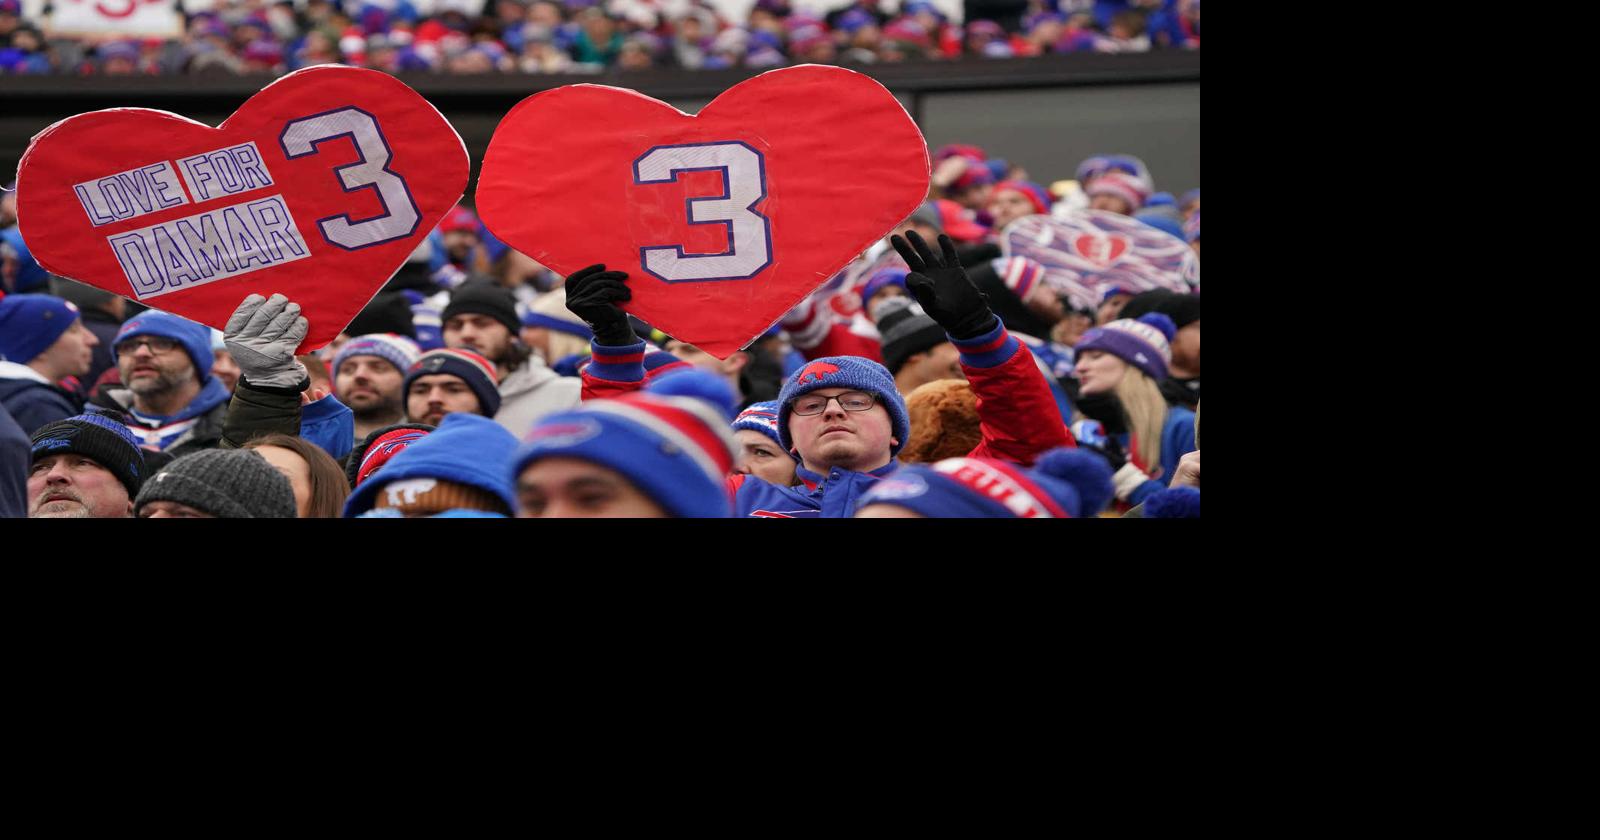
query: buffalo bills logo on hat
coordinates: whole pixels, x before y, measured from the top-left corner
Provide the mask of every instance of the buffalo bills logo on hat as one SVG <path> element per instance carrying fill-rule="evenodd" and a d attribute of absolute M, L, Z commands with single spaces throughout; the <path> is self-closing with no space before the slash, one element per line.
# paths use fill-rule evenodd
<path fill-rule="evenodd" d="M 590 418 L 566 422 L 559 422 L 544 424 L 531 431 L 527 437 L 526 442 L 539 449 L 564 448 L 573 446 L 593 438 L 601 433 L 601 426 Z"/>
<path fill-rule="evenodd" d="M 915 473 L 883 479 L 873 486 L 867 495 L 867 501 L 877 501 L 907 499 L 919 497 L 927 493 L 929 488 L 924 479 Z"/>
<path fill-rule="evenodd" d="M 826 377 L 839 372 L 840 368 L 836 365 L 824 362 L 813 362 L 804 368 L 797 379 L 797 383 L 802 384 L 813 380 L 819 382 L 823 381 Z"/>

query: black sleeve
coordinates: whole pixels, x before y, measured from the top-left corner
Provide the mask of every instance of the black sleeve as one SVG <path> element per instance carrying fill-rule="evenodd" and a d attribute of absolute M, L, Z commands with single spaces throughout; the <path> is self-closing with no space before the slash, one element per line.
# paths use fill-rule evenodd
<path fill-rule="evenodd" d="M 256 386 L 249 383 L 245 377 L 241 377 L 236 386 L 226 414 L 223 431 L 222 448 L 238 448 L 258 434 L 278 432 L 292 436 L 299 436 L 301 427 L 301 393 L 310 386 L 309 377 L 295 387 L 281 388 Z"/>

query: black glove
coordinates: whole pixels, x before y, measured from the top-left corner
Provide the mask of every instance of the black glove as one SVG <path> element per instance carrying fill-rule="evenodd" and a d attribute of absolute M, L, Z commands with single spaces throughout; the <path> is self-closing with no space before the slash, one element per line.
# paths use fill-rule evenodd
<path fill-rule="evenodd" d="M 606 346 L 627 346 L 639 341 L 626 314 L 617 304 L 631 300 L 631 291 L 624 282 L 629 275 L 620 271 L 606 271 L 604 264 L 597 264 L 575 271 L 565 281 L 567 308 L 590 326 L 597 343 Z"/>
<path fill-rule="evenodd" d="M 997 319 L 987 304 L 988 298 L 969 280 L 959 262 L 953 241 L 946 235 L 940 234 L 939 241 L 943 256 L 937 255 L 915 231 L 908 231 L 905 238 L 896 235 L 891 237 L 891 244 L 906 262 L 911 272 L 906 278 L 906 285 L 928 315 L 941 325 L 953 339 L 968 339 L 978 337 L 994 329 Z"/>

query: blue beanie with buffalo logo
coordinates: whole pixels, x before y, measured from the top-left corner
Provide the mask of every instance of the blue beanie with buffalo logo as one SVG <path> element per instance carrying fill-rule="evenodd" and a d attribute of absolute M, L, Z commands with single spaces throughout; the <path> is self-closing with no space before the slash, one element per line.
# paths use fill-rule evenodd
<path fill-rule="evenodd" d="M 190 358 L 196 370 L 197 376 L 203 382 L 210 374 L 214 363 L 211 328 L 188 319 L 157 310 L 148 310 L 127 321 L 119 330 L 113 343 L 112 351 L 114 360 L 117 354 L 116 347 L 131 338 L 148 335 L 166 338 L 176 341 Z"/>
<path fill-rule="evenodd" d="M 780 443 L 786 451 L 794 449 L 788 426 L 794 399 L 818 389 L 841 388 L 864 391 L 875 395 L 878 401 L 887 411 L 891 420 L 893 437 L 897 442 L 891 445 L 890 456 L 895 457 L 909 439 L 909 416 L 903 399 L 897 391 L 893 377 L 883 365 L 861 357 L 851 356 L 835 356 L 816 359 L 805 365 L 785 383 L 779 395 L 778 431 Z"/>

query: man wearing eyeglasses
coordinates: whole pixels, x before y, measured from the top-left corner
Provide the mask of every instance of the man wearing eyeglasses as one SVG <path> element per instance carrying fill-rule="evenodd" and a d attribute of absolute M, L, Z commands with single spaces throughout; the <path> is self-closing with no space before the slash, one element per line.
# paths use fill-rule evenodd
<path fill-rule="evenodd" d="M 210 329 L 193 321 L 152 309 L 127 321 L 117 333 L 113 350 L 123 387 L 102 387 L 91 404 L 120 411 L 130 416 L 128 426 L 143 448 L 164 452 L 174 457 L 220 445 L 231 393 L 211 372 L 214 360 Z"/>
<path fill-rule="evenodd" d="M 881 364 L 858 356 L 832 356 L 813 360 L 788 378 L 777 400 L 780 444 L 798 455 L 797 486 L 781 487 L 749 475 L 734 475 L 727 484 L 735 491 L 735 515 L 773 518 L 850 517 L 857 497 L 898 467 L 895 457 L 909 438 L 909 416 L 892 376 Z M 1048 387 L 1030 353 L 1008 333 L 961 268 L 951 239 L 940 235 L 941 256 L 914 232 L 890 240 L 911 269 L 906 284 L 930 317 L 943 328 L 959 352 L 961 367 L 979 398 L 982 440 L 971 456 L 1002 459 L 1028 465 L 1040 452 L 1074 444 L 1060 417 Z M 642 380 L 643 342 L 629 343 L 626 316 L 616 304 L 632 298 L 619 271 L 568 280 L 568 307 L 594 328 L 593 363 L 584 372 L 587 394 L 591 379 L 611 392 Z"/>

